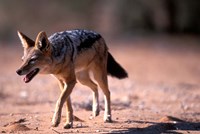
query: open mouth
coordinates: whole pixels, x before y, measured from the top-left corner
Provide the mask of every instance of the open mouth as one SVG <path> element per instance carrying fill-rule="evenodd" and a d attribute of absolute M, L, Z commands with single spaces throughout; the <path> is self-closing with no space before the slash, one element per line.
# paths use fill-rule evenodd
<path fill-rule="evenodd" d="M 23 79 L 25 83 L 27 83 L 31 81 L 38 73 L 39 72 L 39 68 L 37 68 L 27 74 L 24 78 L 25 79 Z"/>

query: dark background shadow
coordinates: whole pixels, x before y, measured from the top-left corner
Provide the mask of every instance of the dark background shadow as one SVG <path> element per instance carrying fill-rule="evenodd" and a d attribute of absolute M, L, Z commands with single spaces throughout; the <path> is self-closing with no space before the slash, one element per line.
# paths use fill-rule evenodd
<path fill-rule="evenodd" d="M 181 131 L 182 130 L 187 132 L 188 131 L 200 131 L 200 122 L 186 122 L 170 123 L 160 123 L 154 122 L 140 121 L 136 121 L 132 120 L 132 121 L 129 122 L 132 123 L 136 123 L 145 124 L 143 123 L 153 124 L 149 126 L 144 128 L 129 128 L 125 130 L 115 131 L 112 132 L 114 133 L 118 133 L 135 134 L 155 134 L 166 133 L 177 134 L 181 134 L 181 132 L 174 132 L 174 130 L 178 131 L 177 130 Z"/>

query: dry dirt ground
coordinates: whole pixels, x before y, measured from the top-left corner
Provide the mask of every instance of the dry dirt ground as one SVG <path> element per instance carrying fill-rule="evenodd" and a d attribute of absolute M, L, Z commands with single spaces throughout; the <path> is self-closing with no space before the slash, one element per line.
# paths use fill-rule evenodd
<path fill-rule="evenodd" d="M 200 133 L 200 59 L 200 38 L 183 36 L 181 37 L 173 37 L 159 36 L 157 37 L 135 38 L 130 41 L 110 41 L 109 45 L 110 51 L 113 55 L 124 67 L 129 72 L 129 79 L 120 80 L 109 77 L 109 85 L 111 93 L 113 123 L 103 123 L 103 113 L 104 107 L 102 90 L 99 90 L 100 98 L 101 111 L 99 116 L 95 118 L 90 118 L 91 112 L 92 93 L 90 89 L 79 84 L 77 84 L 72 94 L 72 100 L 75 118 L 74 127 L 67 130 L 63 129 L 65 118 L 65 112 L 63 108 L 62 120 L 59 127 L 55 128 L 51 128 L 51 121 L 56 101 L 59 95 L 60 91 L 56 82 L 51 76 L 38 75 L 28 84 L 23 83 L 22 78 L 18 76 L 15 72 L 20 65 L 22 53 L 22 49 L 19 41 L 12 45 L 1 44 L 0 55 L 0 128 L 0 133 L 29 133 L 27 134 L 42 133 L 54 134 L 61 133 L 132 133 L 139 134 L 147 133 L 151 134 L 168 133 Z"/>

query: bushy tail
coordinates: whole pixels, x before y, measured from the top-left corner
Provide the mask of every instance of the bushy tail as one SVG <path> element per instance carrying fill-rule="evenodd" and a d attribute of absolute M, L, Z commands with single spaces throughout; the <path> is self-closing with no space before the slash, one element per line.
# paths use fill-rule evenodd
<path fill-rule="evenodd" d="M 107 71 L 108 75 L 110 75 L 114 77 L 116 77 L 120 79 L 122 79 L 128 77 L 128 75 L 126 71 L 121 67 L 121 65 L 116 62 L 112 55 L 108 52 L 107 65 Z"/>

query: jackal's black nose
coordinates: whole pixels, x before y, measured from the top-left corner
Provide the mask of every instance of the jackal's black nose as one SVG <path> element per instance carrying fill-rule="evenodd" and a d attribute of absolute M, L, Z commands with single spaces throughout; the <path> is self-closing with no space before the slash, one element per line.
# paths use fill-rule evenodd
<path fill-rule="evenodd" d="M 19 75 L 23 74 L 22 73 L 22 69 L 21 71 L 20 69 L 15 72 Z"/>

